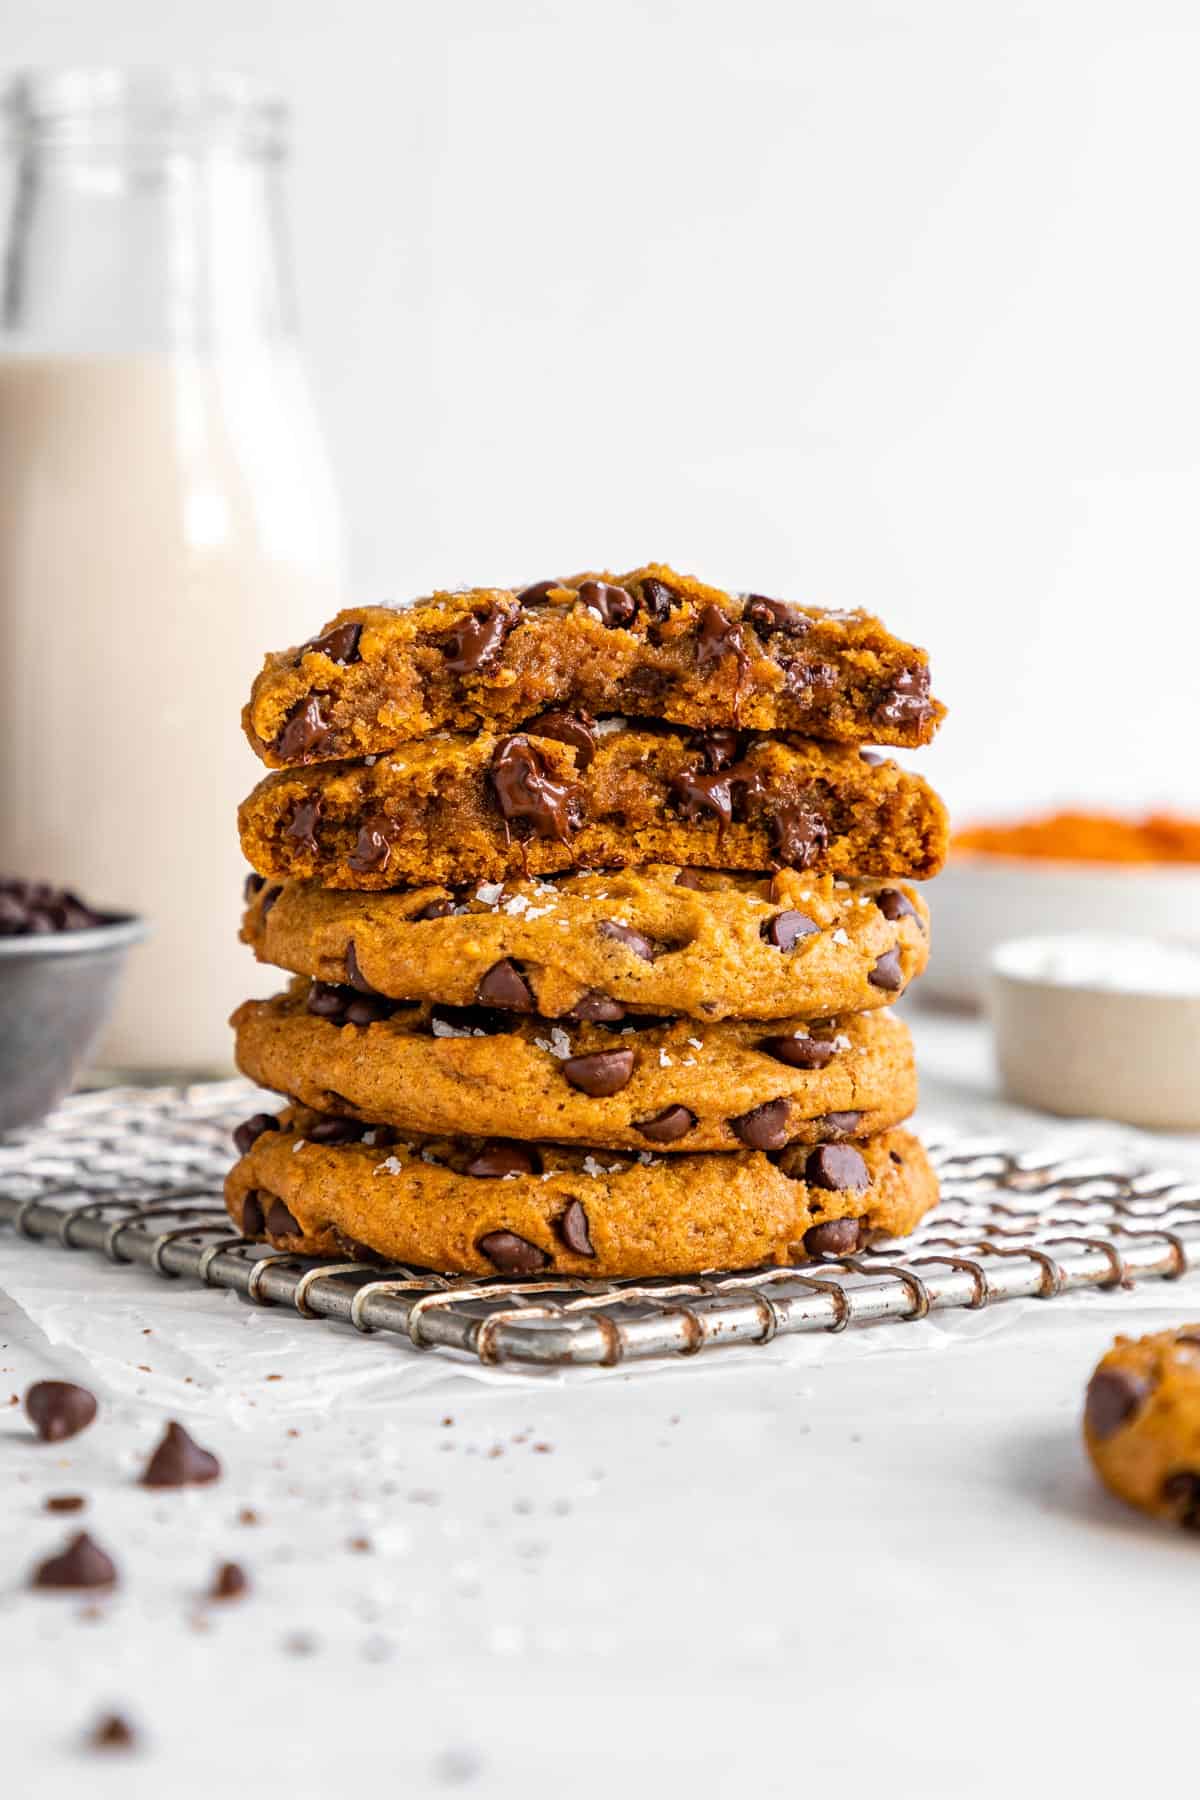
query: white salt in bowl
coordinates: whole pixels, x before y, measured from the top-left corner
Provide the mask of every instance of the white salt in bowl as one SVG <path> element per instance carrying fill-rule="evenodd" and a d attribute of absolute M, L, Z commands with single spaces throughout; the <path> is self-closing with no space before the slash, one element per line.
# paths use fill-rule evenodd
<path fill-rule="evenodd" d="M 1051 936 L 1010 939 L 994 949 L 989 960 L 988 1004 L 1001 1083 L 1009 1097 L 1025 1105 L 1068 1116 L 1101 1117 L 1150 1128 L 1200 1131 L 1200 948 L 1126 934 L 1067 933 Z"/>

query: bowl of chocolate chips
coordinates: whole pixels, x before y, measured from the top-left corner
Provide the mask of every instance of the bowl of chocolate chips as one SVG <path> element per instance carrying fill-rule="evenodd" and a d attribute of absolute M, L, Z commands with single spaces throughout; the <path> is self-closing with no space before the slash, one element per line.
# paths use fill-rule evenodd
<path fill-rule="evenodd" d="M 97 911 L 70 892 L 42 882 L 0 876 L 0 1135 L 41 1118 L 67 1093 L 88 1058 L 107 1019 L 127 952 L 146 935 L 146 923 L 136 916 Z"/>

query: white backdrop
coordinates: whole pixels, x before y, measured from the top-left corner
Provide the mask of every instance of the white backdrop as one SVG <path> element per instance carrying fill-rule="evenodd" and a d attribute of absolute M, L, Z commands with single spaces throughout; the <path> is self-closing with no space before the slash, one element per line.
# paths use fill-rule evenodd
<path fill-rule="evenodd" d="M 739 0 L 419 0 L 6 0 L 3 51 L 9 61 L 173 62 L 243 66 L 276 82 L 298 109 L 292 202 L 306 341 L 346 500 L 356 598 L 397 597 L 439 583 L 538 578 L 564 569 L 663 558 L 717 581 L 842 606 L 865 604 L 929 645 L 953 718 L 925 765 L 959 811 L 1009 809 L 1052 798 L 1197 804 L 1193 716 L 1200 693 L 1199 243 L 1195 220 L 1200 151 L 1200 14 L 1186 1 Z"/>

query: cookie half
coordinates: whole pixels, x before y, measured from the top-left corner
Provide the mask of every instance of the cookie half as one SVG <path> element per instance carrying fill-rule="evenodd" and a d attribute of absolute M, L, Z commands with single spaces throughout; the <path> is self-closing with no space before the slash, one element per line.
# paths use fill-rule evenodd
<path fill-rule="evenodd" d="M 248 1237 L 263 1237 L 278 1249 L 313 1255 L 376 1255 L 386 1261 L 450 1272 L 519 1276 L 542 1272 L 599 1277 L 685 1274 L 797 1261 L 816 1254 L 847 1255 L 876 1236 L 899 1236 L 911 1230 L 937 1199 L 937 1181 L 918 1141 L 900 1130 L 856 1143 L 789 1149 L 775 1160 L 760 1152 L 666 1157 L 461 1138 L 389 1141 L 391 1134 L 290 1107 L 276 1121 L 248 1120 L 241 1142 L 250 1144 L 226 1180 L 226 1204 L 236 1226 Z M 351 1132 L 363 1133 L 356 1141 L 335 1141 Z"/>
<path fill-rule="evenodd" d="M 252 748 L 272 768 L 379 753 L 440 728 L 508 730 L 550 709 L 644 715 L 692 726 L 739 726 L 844 741 L 914 746 L 929 742 L 945 710 L 930 694 L 927 654 L 889 634 L 875 617 L 862 612 L 829 612 L 756 595 L 730 594 L 654 564 L 625 575 L 591 575 L 539 582 L 521 590 L 488 588 L 439 593 L 403 608 L 367 607 L 344 610 L 305 645 L 268 656 L 242 719 Z"/>
<path fill-rule="evenodd" d="M 1089 1455 L 1102 1481 L 1121 1499 L 1157 1517 L 1169 1520 L 1191 1531 L 1200 1531 L 1200 1322 L 1136 1339 L 1118 1337 L 1093 1374 L 1086 1394 L 1084 1436 Z"/>
<path fill-rule="evenodd" d="M 233 1015 L 238 1066 L 251 1080 L 323 1112 L 425 1134 L 499 1136 L 675 1152 L 781 1149 L 793 1142 L 814 1143 L 875 1134 L 909 1117 L 917 1101 L 912 1037 L 903 1023 L 886 1010 L 814 1026 L 796 1019 L 764 1025 L 733 1020 L 700 1026 L 689 1020 L 555 1023 L 510 1010 L 403 1005 L 300 979 L 286 996 L 244 1003 Z"/>
<path fill-rule="evenodd" d="M 941 869 L 947 842 L 946 808 L 927 783 L 890 761 L 868 762 L 857 750 L 797 740 L 750 738 L 729 731 L 702 735 L 613 721 L 590 755 L 554 736 L 438 733 L 369 762 L 328 764 L 270 774 L 243 803 L 238 814 L 243 852 L 256 872 L 273 880 L 312 879 L 334 888 L 376 890 L 432 881 L 453 883 L 659 861 L 722 869 L 792 868 L 860 878 L 927 878 Z"/>
<path fill-rule="evenodd" d="M 914 886 L 843 882 L 787 869 L 769 877 L 651 865 L 638 869 L 476 885 L 455 891 L 439 884 L 367 895 L 320 887 L 314 883 L 271 884 L 250 876 L 242 935 L 260 960 L 329 983 L 344 983 L 399 999 L 475 1004 L 492 970 L 509 962 L 527 991 L 529 1008 L 550 1019 L 599 1008 L 616 1020 L 622 1008 L 709 1021 L 733 1015 L 749 1019 L 818 1018 L 879 1008 L 896 999 L 925 968 L 928 956 L 928 911 Z"/>

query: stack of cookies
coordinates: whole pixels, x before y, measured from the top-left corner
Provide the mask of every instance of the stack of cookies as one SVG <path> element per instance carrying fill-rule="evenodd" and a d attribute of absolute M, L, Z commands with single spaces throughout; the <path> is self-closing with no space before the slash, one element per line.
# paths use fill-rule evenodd
<path fill-rule="evenodd" d="M 919 1143 L 900 1127 L 917 1098 L 910 1034 L 888 1008 L 927 963 L 929 914 L 913 883 L 937 873 L 946 848 L 946 812 L 926 783 L 866 746 L 927 743 L 944 711 L 930 695 L 926 654 L 890 636 L 874 618 L 718 591 L 656 564 L 619 577 L 591 573 L 524 588 L 440 593 L 405 608 L 351 608 L 304 646 L 267 657 L 244 715 L 247 736 L 271 772 L 240 808 L 241 843 L 251 865 L 243 937 L 260 959 L 292 973 L 287 991 L 234 1014 L 239 1067 L 290 1104 L 242 1125 L 226 1203 L 242 1233 L 299 1253 L 367 1256 L 444 1271 L 611 1276 L 687 1273 L 850 1253 L 873 1236 L 907 1232 L 934 1201 L 937 1186 Z"/>

